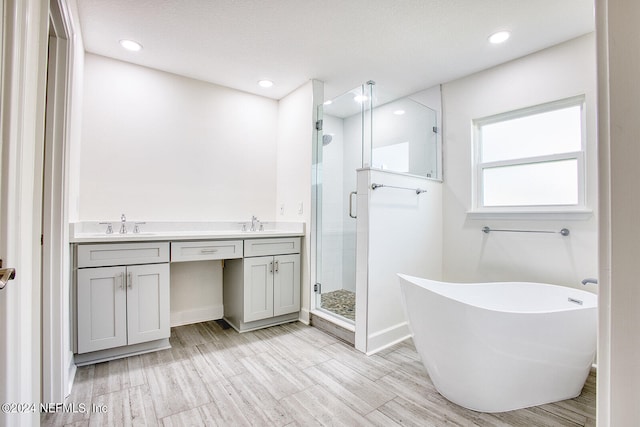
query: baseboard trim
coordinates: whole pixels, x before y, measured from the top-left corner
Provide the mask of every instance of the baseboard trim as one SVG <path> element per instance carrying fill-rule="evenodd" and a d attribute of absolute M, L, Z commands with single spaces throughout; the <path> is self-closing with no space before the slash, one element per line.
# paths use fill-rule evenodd
<path fill-rule="evenodd" d="M 170 326 L 173 327 L 197 323 L 222 319 L 224 314 L 224 305 L 215 305 L 213 306 L 208 306 L 195 309 L 176 311 L 172 311 L 170 314 Z"/>
<path fill-rule="evenodd" d="M 369 356 L 403 341 L 412 336 L 407 322 L 403 322 L 378 332 L 369 335 L 366 354 Z"/>
<path fill-rule="evenodd" d="M 171 348 L 171 346 L 168 338 L 126 346 L 125 346 L 96 351 L 91 353 L 77 354 L 74 357 L 75 365 L 80 366 L 99 363 L 126 357 L 138 355 L 165 349 Z"/>
<path fill-rule="evenodd" d="M 65 398 L 69 396 L 70 396 L 75 378 L 76 373 L 77 371 L 77 367 L 75 363 L 74 364 L 74 359 L 73 355 L 72 355 L 69 360 L 70 360 L 69 365 L 67 368 L 67 382 L 65 386 Z"/>
<path fill-rule="evenodd" d="M 308 309 L 301 308 L 303 309 L 300 310 L 299 321 L 307 325 L 310 325 L 310 313 Z"/>

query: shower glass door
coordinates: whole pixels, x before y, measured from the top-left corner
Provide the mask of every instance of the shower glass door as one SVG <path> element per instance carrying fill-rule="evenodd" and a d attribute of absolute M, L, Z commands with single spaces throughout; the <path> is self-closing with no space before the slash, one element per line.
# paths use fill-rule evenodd
<path fill-rule="evenodd" d="M 370 108 L 372 84 L 365 84 L 319 106 L 318 118 L 322 120 L 322 130 L 319 130 L 316 157 L 316 267 L 315 308 L 350 322 L 355 322 L 356 262 L 356 171 L 363 166 L 365 113 Z"/>

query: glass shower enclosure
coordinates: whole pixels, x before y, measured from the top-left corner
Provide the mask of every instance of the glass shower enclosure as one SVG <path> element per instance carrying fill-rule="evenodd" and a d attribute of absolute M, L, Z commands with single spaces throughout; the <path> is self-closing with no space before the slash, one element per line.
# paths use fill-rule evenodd
<path fill-rule="evenodd" d="M 370 169 L 437 180 L 442 180 L 442 149 L 438 136 L 436 111 L 423 104 L 419 95 L 415 97 L 406 97 L 379 104 L 375 83 L 370 81 L 340 96 L 326 102 L 318 107 L 318 136 L 314 154 L 315 216 L 315 309 L 347 323 L 354 324 L 356 313 L 356 228 L 357 224 L 356 193 L 357 174 L 359 169 Z"/>
<path fill-rule="evenodd" d="M 314 287 L 316 308 L 349 323 L 355 322 L 356 265 L 356 170 L 363 167 L 366 158 L 370 158 L 370 151 L 365 154 L 365 148 L 371 145 L 363 143 L 370 134 L 370 114 L 373 98 L 374 82 L 369 82 L 319 106 L 318 117 L 321 121 L 315 155 L 316 215 L 316 283 Z"/>

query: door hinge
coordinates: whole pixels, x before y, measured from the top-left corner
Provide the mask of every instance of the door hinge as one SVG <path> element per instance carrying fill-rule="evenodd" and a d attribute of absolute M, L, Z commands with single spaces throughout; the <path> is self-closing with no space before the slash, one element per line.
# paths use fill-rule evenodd
<path fill-rule="evenodd" d="M 315 283 L 313 289 L 315 293 L 321 293 L 321 285 L 320 283 L 316 283 L 316 285 Z"/>
<path fill-rule="evenodd" d="M 41 235 L 41 246 L 45 245 L 44 244 L 44 237 L 42 233 Z"/>
<path fill-rule="evenodd" d="M 316 130 L 323 130 L 323 120 L 317 120 L 315 126 Z"/>
<path fill-rule="evenodd" d="M 439 128 L 436 126 L 432 127 L 433 134 L 434 133 L 438 134 L 439 132 Z"/>

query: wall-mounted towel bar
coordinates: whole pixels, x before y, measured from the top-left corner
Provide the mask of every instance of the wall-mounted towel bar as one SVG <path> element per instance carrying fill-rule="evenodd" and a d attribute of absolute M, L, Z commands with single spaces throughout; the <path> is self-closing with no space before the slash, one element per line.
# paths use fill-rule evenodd
<path fill-rule="evenodd" d="M 413 188 L 405 187 L 393 186 L 389 185 L 372 183 L 371 186 L 371 190 L 375 190 L 382 187 L 388 188 L 401 189 L 414 191 L 418 195 L 427 191 L 427 190 L 419 188 Z"/>
<path fill-rule="evenodd" d="M 482 228 L 483 233 L 498 232 L 507 232 L 530 233 L 541 233 L 560 234 L 563 236 L 568 236 L 570 233 L 569 229 L 563 228 L 559 231 L 532 230 L 524 230 L 502 229 L 492 229 L 486 226 Z"/>

